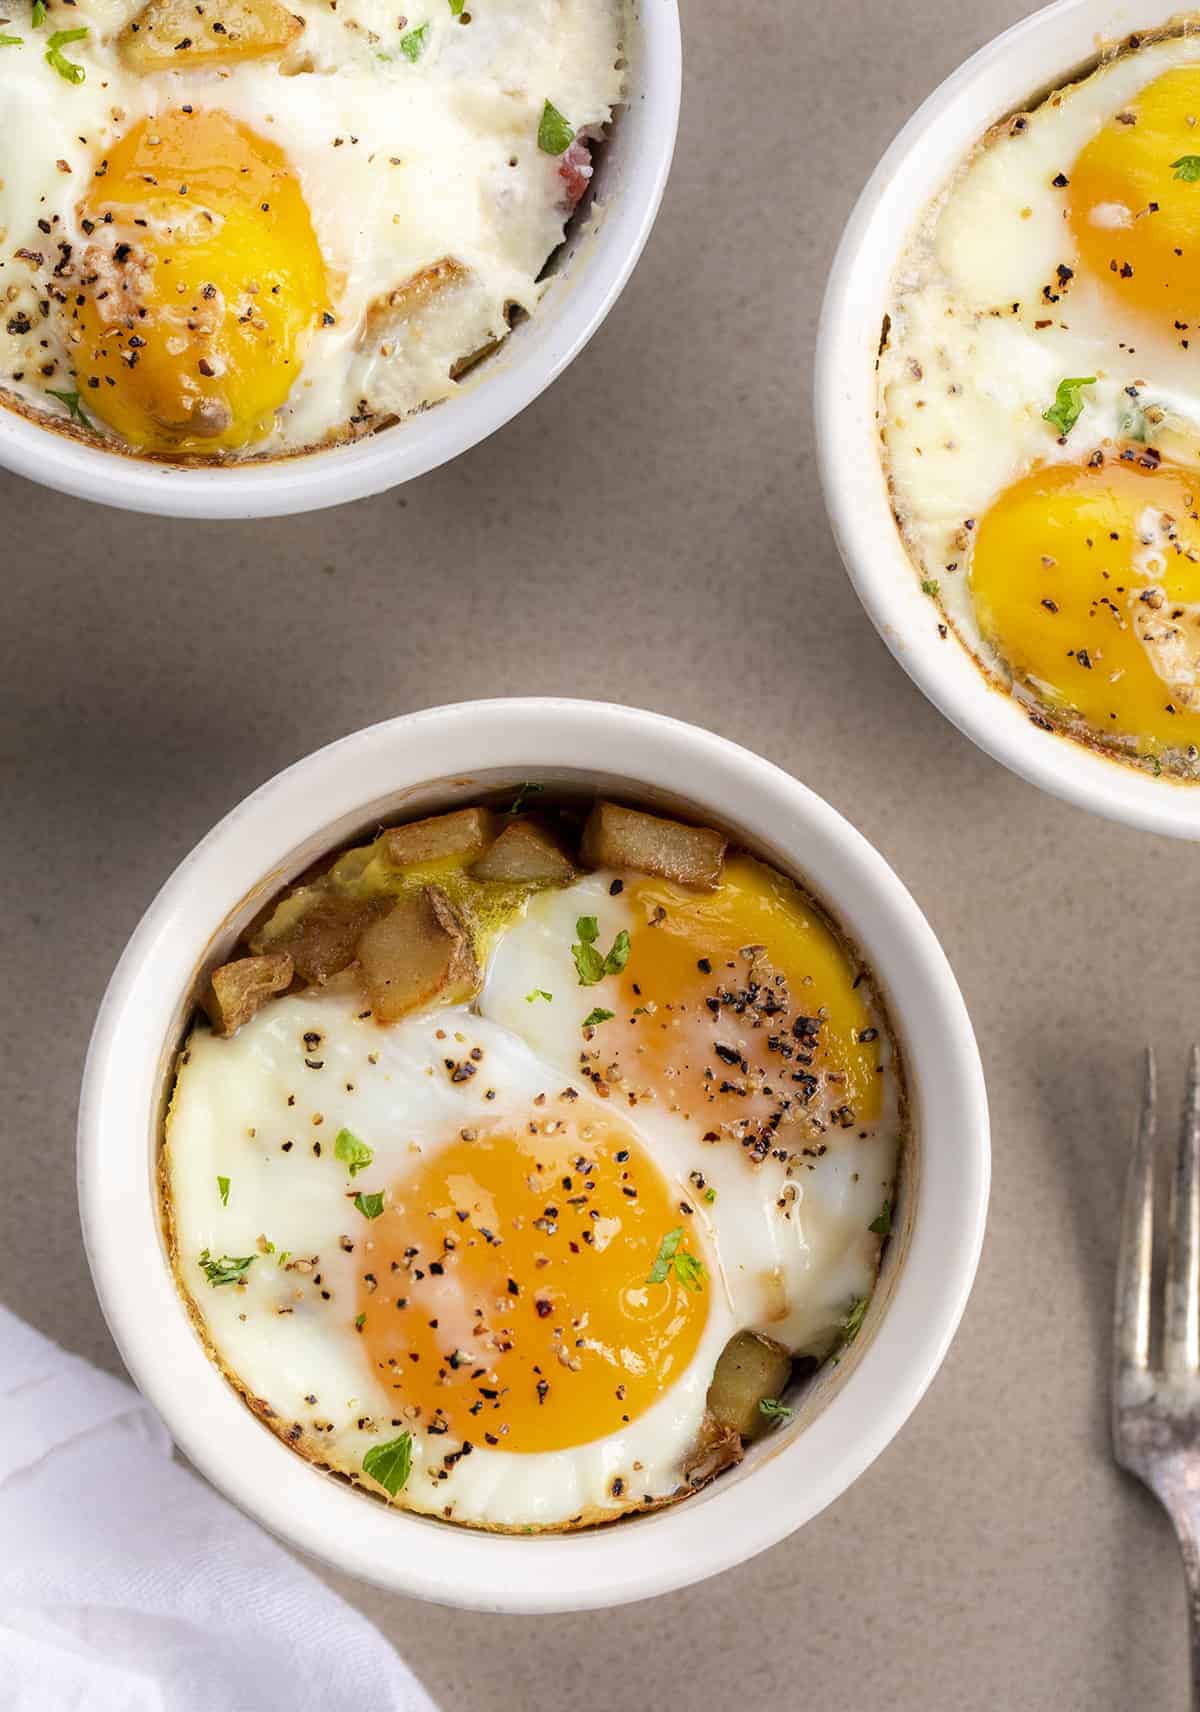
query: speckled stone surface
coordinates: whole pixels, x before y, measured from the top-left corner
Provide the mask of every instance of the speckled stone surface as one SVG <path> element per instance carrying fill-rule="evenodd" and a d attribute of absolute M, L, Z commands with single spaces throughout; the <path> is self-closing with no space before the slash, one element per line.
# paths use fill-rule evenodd
<path fill-rule="evenodd" d="M 945 1368 L 898 1441 L 840 1502 L 796 1537 L 723 1579 L 662 1600 L 584 1618 L 498 1619 L 420 1607 L 338 1578 L 454 1712 L 805 1706 L 827 1712 L 977 1712 L 1186 1706 L 1184 1604 L 1171 1535 L 1152 1503 L 1110 1466 L 1106 1432 L 1107 1329 L 1120 1185 L 1141 1040 L 1155 1039 L 1174 1098 L 1186 1043 L 1200 1028 L 1194 961 L 1196 852 L 1102 823 L 1040 795 L 973 750 L 910 686 L 865 619 L 836 558 L 818 494 L 809 406 L 812 342 L 823 279 L 844 217 L 878 153 L 921 97 L 986 37 L 1028 9 L 1010 0 L 899 0 L 805 10 L 773 0 L 687 0 L 687 83 L 678 161 L 655 236 L 619 307 L 571 371 L 519 420 L 457 463 L 389 496 L 305 520 L 193 526 L 107 513 L 0 476 L 7 535 L 0 667 L 5 945 L 0 1298 L 72 1349 L 118 1368 L 87 1274 L 74 1211 L 73 1130 L 79 1070 L 96 1004 L 124 940 L 168 870 L 236 799 L 301 753 L 376 718 L 477 693 L 552 692 L 638 702 L 712 727 L 787 767 L 843 810 L 887 855 L 924 906 L 958 973 L 981 1043 L 994 1111 L 995 1181 L 989 1234 L 975 1295 Z"/>

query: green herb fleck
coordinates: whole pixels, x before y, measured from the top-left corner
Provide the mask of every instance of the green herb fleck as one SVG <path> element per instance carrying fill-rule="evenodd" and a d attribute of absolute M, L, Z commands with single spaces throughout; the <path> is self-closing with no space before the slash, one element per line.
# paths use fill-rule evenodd
<path fill-rule="evenodd" d="M 571 948 L 578 975 L 579 985 L 588 986 L 596 984 L 609 975 L 620 973 L 627 966 L 630 950 L 629 932 L 622 929 L 617 934 L 607 954 L 602 955 L 595 945 L 599 932 L 598 921 L 595 916 L 581 916 L 576 923 L 577 942 Z"/>
<path fill-rule="evenodd" d="M 458 17 L 462 15 L 465 7 L 465 0 L 449 0 L 449 5 L 452 15 Z"/>
<path fill-rule="evenodd" d="M 934 579 L 922 579 L 921 584 L 922 593 L 932 598 L 936 598 L 939 592 L 940 585 L 938 581 Z"/>
<path fill-rule="evenodd" d="M 23 39 L 17 36 L 0 33 L 0 47 L 16 45 L 23 45 Z"/>
<path fill-rule="evenodd" d="M 206 1248 L 200 1255 L 199 1264 L 205 1273 L 210 1284 L 214 1287 L 236 1283 L 242 1280 L 256 1257 L 252 1255 L 238 1258 L 224 1256 L 218 1260 L 210 1258 L 210 1251 Z"/>
<path fill-rule="evenodd" d="M 703 1263 L 699 1258 L 682 1249 L 683 1227 L 679 1226 L 665 1235 L 661 1242 L 658 1253 L 647 1280 L 651 1285 L 665 1282 L 673 1268 L 678 1281 L 686 1288 L 693 1291 L 700 1291 L 706 1272 Z"/>
<path fill-rule="evenodd" d="M 1161 777 L 1163 770 L 1162 764 L 1160 759 L 1157 755 L 1151 757 L 1151 763 L 1154 777 Z"/>
<path fill-rule="evenodd" d="M 611 1011 L 600 1007 L 595 1007 L 584 1020 L 581 1026 L 584 1030 L 612 1019 L 615 1013 Z"/>
<path fill-rule="evenodd" d="M 794 1413 L 792 1409 L 776 1399 L 765 1397 L 759 1401 L 759 1410 L 763 1417 L 769 1420 L 784 1422 L 791 1419 Z"/>
<path fill-rule="evenodd" d="M 1200 181 L 1200 155 L 1194 154 L 1187 154 L 1170 163 L 1176 179 L 1186 182 L 1193 182 Z"/>
<path fill-rule="evenodd" d="M 871 1232 L 882 1237 L 886 1236 L 890 1233 L 892 1225 L 892 1211 L 890 1198 L 885 1198 L 880 1212 L 868 1227 Z"/>
<path fill-rule="evenodd" d="M 1123 438 L 1140 443 L 1147 442 L 1147 421 L 1146 412 L 1138 402 L 1130 400 L 1123 403 L 1120 411 L 1118 424 L 1119 432 Z"/>
<path fill-rule="evenodd" d="M 44 57 L 47 63 L 62 77 L 69 82 L 80 85 L 85 79 L 86 74 L 84 67 L 75 62 L 67 60 L 61 51 L 65 46 L 88 37 L 89 30 L 86 27 L 54 32 L 49 39 Z"/>
<path fill-rule="evenodd" d="M 34 28 L 39 28 L 45 22 L 47 14 L 47 8 L 45 0 L 33 0 L 31 11 L 31 23 Z"/>
<path fill-rule="evenodd" d="M 360 1192 L 354 1196 L 354 1206 L 369 1220 L 373 1220 L 380 1216 L 384 1207 L 384 1196 L 383 1192 L 368 1194 Z"/>
<path fill-rule="evenodd" d="M 717 1198 L 717 1194 L 716 1189 L 710 1186 L 704 1190 L 703 1200 L 709 1205 L 715 1202 Z"/>
<path fill-rule="evenodd" d="M 373 1150 L 347 1129 L 343 1127 L 336 1137 L 334 1150 L 336 1158 L 347 1164 L 351 1178 L 367 1167 L 373 1162 Z"/>
<path fill-rule="evenodd" d="M 277 1266 L 281 1269 L 285 1267 L 291 1257 L 291 1251 L 284 1249 L 279 1252 L 277 1258 Z"/>
<path fill-rule="evenodd" d="M 363 1471 L 394 1497 L 405 1485 L 411 1469 L 411 1432 L 405 1431 L 396 1438 L 384 1444 L 372 1447 L 363 1458 Z"/>
<path fill-rule="evenodd" d="M 854 1340 L 861 1328 L 868 1304 L 869 1298 L 864 1296 L 854 1300 L 850 1307 L 842 1326 L 843 1344 L 847 1345 Z"/>
<path fill-rule="evenodd" d="M 81 396 L 78 391 L 59 391 L 55 389 L 47 389 L 48 395 L 58 399 L 67 409 L 71 418 L 78 421 L 84 428 L 93 429 L 93 424 L 83 410 L 80 402 Z"/>
<path fill-rule="evenodd" d="M 562 114 L 546 99 L 538 130 L 538 146 L 541 151 L 553 156 L 559 156 L 566 151 L 574 140 L 576 133 Z"/>
<path fill-rule="evenodd" d="M 410 62 L 415 64 L 419 59 L 425 50 L 430 27 L 427 22 L 401 36 L 399 45 L 400 50 Z"/>
<path fill-rule="evenodd" d="M 228 1176 L 224 1176 L 218 1175 L 216 1179 L 221 1202 L 223 1206 L 227 1206 L 228 1202 L 230 1186 L 230 1180 Z"/>
<path fill-rule="evenodd" d="M 525 1003 L 533 1003 L 539 998 L 548 1003 L 552 1002 L 553 996 L 550 992 L 542 989 L 535 989 L 525 996 Z"/>
<path fill-rule="evenodd" d="M 532 795 L 542 792 L 546 788 L 541 784 L 525 782 L 521 785 L 509 809 L 505 812 L 509 815 L 514 816 L 520 813 L 527 798 Z"/>
<path fill-rule="evenodd" d="M 1043 412 L 1043 419 L 1058 429 L 1060 437 L 1066 439 L 1083 411 L 1082 387 L 1094 385 L 1097 377 L 1064 378 L 1058 383 L 1054 404 Z"/>
<path fill-rule="evenodd" d="M 361 1332 L 366 1323 L 366 1312 L 361 1312 L 356 1317 L 354 1321 L 354 1326 L 357 1331 Z"/>

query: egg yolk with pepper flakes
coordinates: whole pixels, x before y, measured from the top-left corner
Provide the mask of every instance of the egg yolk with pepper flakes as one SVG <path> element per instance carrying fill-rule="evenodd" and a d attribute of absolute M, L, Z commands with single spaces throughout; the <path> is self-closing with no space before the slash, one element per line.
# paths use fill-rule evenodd
<path fill-rule="evenodd" d="M 979 521 L 971 567 L 971 586 L 981 631 L 1018 679 L 1053 710 L 1102 734 L 1124 738 L 1146 753 L 1200 744 L 1200 474 L 1157 462 L 1139 448 L 1120 455 L 1095 456 L 1085 464 L 1061 464 L 1035 469 L 1010 487 Z"/>
<path fill-rule="evenodd" d="M 301 367 L 310 338 L 327 307 L 325 267 L 300 184 L 280 149 L 222 111 L 180 108 L 140 121 L 127 130 L 100 163 L 78 212 L 87 238 L 79 290 L 68 301 L 75 368 L 87 407 L 137 449 L 162 453 L 216 453 L 247 445 L 266 436 Z"/>

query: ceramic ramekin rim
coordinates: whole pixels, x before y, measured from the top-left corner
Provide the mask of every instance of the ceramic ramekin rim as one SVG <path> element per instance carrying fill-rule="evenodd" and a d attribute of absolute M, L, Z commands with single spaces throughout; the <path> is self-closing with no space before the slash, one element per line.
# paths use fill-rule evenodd
<path fill-rule="evenodd" d="M 935 615 L 904 547 L 893 516 L 879 452 L 875 365 L 888 288 L 900 254 L 922 211 L 987 127 L 1095 57 L 1101 43 L 1167 22 L 1161 0 L 1057 0 L 988 42 L 935 89 L 894 139 L 864 188 L 850 216 L 832 265 L 820 317 L 814 378 L 814 401 L 819 471 L 833 534 L 857 593 L 888 648 L 925 695 L 980 748 L 1024 778 L 1068 802 L 1140 829 L 1190 839 L 1200 838 L 1200 787 L 1146 773 L 1034 725 L 1015 699 L 988 681 L 965 647 L 937 635 Z"/>
<path fill-rule="evenodd" d="M 86 1248 L 101 1306 L 129 1371 L 191 1461 L 233 1500 L 283 1538 L 328 1563 L 398 1592 L 479 1610 L 536 1613 L 593 1608 L 664 1593 L 741 1562 L 815 1516 L 870 1464 L 900 1428 L 935 1375 L 958 1323 L 974 1277 L 984 1230 L 990 1170 L 986 1092 L 975 1039 L 949 963 L 916 904 L 881 856 L 836 811 L 778 767 L 705 730 L 637 709 L 580 701 L 532 698 L 460 704 L 418 712 L 359 731 L 297 762 L 236 806 L 181 864 L 151 904 L 121 958 L 100 1009 L 85 1069 L 79 1116 L 78 1190 Z M 181 1303 L 161 1246 L 151 1137 L 157 1124 L 157 1040 L 214 931 L 244 893 L 318 829 L 423 781 L 510 768 L 515 775 L 590 768 L 693 799 L 769 848 L 785 851 L 862 947 L 890 998 L 920 1116 L 919 1169 L 910 1245 L 877 1330 L 822 1413 L 744 1479 L 729 1475 L 682 1505 L 604 1530 L 526 1539 L 484 1535 L 388 1510 L 297 1458 L 254 1417 L 209 1361 Z"/>
<path fill-rule="evenodd" d="M 485 367 L 460 395 L 391 429 L 354 443 L 292 457 L 210 469 L 186 468 L 113 454 L 52 431 L 10 409 L 0 408 L 0 467 L 74 497 L 136 512 L 196 519 L 223 519 L 280 516 L 312 511 L 371 496 L 433 470 L 490 436 L 532 402 L 576 357 L 607 316 L 638 261 L 658 213 L 673 157 L 681 97 L 681 42 L 677 0 L 639 0 L 640 48 L 630 65 L 634 86 L 622 120 L 622 182 L 535 316 L 519 329 L 520 342 Z"/>

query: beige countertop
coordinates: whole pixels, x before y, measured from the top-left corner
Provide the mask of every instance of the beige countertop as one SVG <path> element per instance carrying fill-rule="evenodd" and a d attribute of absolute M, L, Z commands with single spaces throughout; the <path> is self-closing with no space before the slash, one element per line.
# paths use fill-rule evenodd
<path fill-rule="evenodd" d="M 198 527 L 101 511 L 0 476 L 7 535 L 0 673 L 6 950 L 3 1076 L 7 1166 L 0 1201 L 0 1299 L 74 1350 L 118 1367 L 90 1285 L 74 1211 L 73 1129 L 80 1065 L 96 1004 L 124 940 L 169 868 L 244 793 L 297 756 L 366 722 L 444 700 L 530 691 L 642 703 L 714 728 L 791 770 L 848 815 L 893 863 L 927 912 L 960 978 L 982 1048 L 993 1107 L 995 1170 L 990 1227 L 976 1290 L 944 1371 L 901 1436 L 846 1496 L 794 1538 L 725 1578 L 658 1601 L 581 1618 L 499 1619 L 422 1607 L 340 1580 L 337 1584 L 392 1637 L 448 1712 L 805 1706 L 831 1712 L 976 1712 L 1185 1706 L 1185 1603 L 1167 1522 L 1110 1463 L 1106 1429 L 1107 1332 L 1120 1186 L 1142 1040 L 1157 1042 L 1174 1100 L 1195 1014 L 1195 850 L 1100 822 L 1037 793 L 980 754 L 919 696 L 876 638 L 837 561 L 819 498 L 808 403 L 819 293 L 839 230 L 861 183 L 894 130 L 935 83 L 988 35 L 1029 9 L 1013 0 L 905 0 L 804 9 L 770 0 L 687 0 L 686 102 L 675 171 L 654 238 L 619 307 L 571 371 L 516 422 L 457 463 L 393 494 L 314 518 Z"/>

